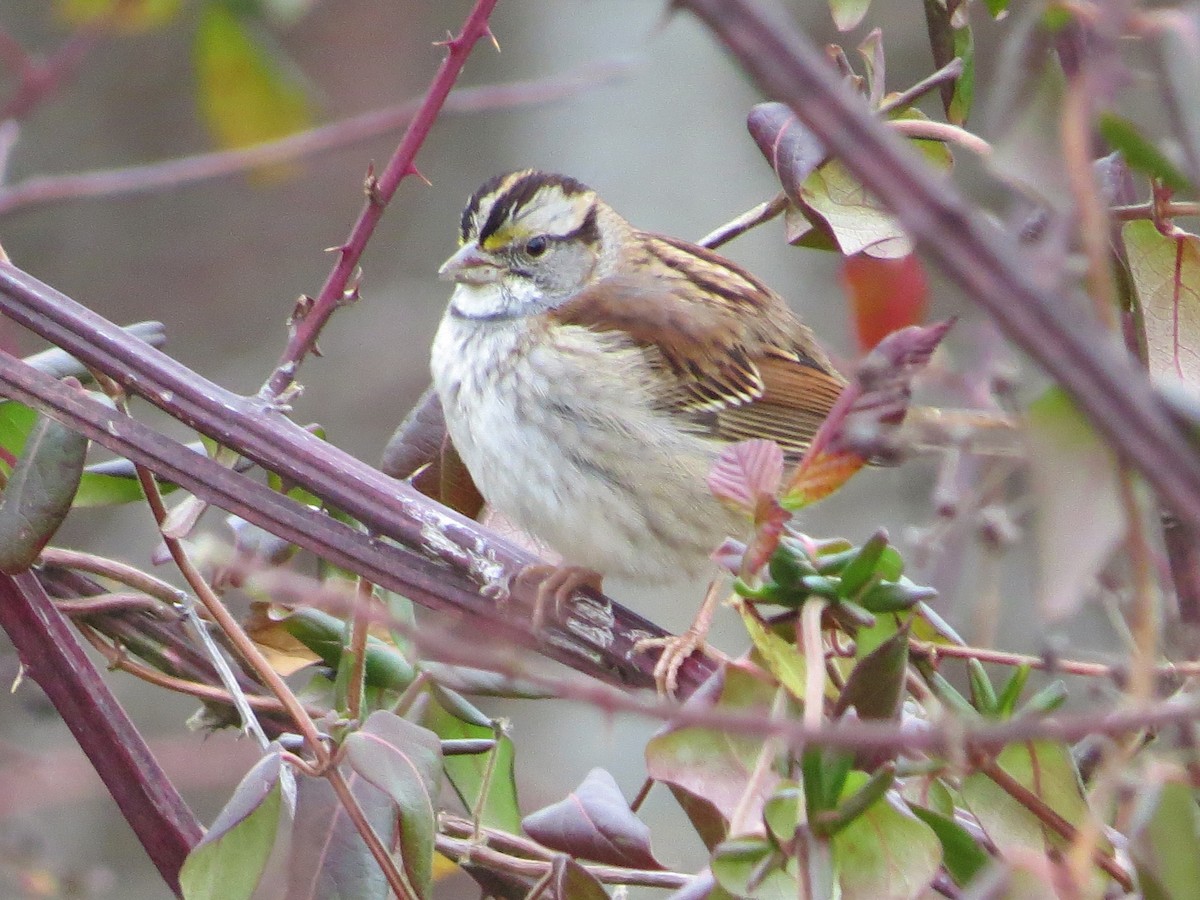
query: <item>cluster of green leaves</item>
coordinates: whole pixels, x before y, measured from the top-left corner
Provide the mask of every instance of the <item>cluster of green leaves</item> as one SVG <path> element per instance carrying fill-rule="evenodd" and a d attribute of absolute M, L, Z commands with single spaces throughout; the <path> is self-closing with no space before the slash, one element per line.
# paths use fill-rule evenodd
<path fill-rule="evenodd" d="M 415 897 L 430 897 L 435 872 L 433 848 L 443 784 L 448 785 L 481 826 L 519 832 L 520 816 L 513 769 L 514 748 L 501 723 L 486 715 L 461 693 L 438 682 L 449 675 L 467 691 L 523 693 L 489 673 L 420 664 L 401 636 L 369 636 L 364 667 L 364 721 L 332 720 L 329 735 L 339 744 L 352 791 L 386 845 L 393 848 Z M 187 900 L 250 898 L 261 883 L 286 888 L 287 896 L 385 897 L 388 888 L 364 841 L 340 809 L 325 780 L 291 768 L 282 748 L 275 748 L 246 776 L 183 869 L 182 880 Z M 258 641 L 279 646 L 277 630 L 293 638 L 316 659 L 301 697 L 344 713 L 351 665 L 348 624 L 319 610 L 301 609 L 280 612 L 251 633 Z M 405 601 L 389 595 L 390 608 L 405 620 L 411 614 Z M 421 672 L 428 681 L 409 692 Z"/>
<path fill-rule="evenodd" d="M 811 552 L 794 537 L 783 537 L 769 561 L 766 576 L 758 586 L 752 586 L 740 579 L 734 584 L 738 594 L 750 600 L 797 608 L 813 595 L 828 600 L 835 615 L 843 615 L 858 623 L 873 622 L 873 614 L 907 610 L 915 604 L 936 597 L 936 590 L 915 584 L 903 574 L 903 561 L 898 551 L 890 545 L 885 531 L 879 531 L 858 548 L 843 540 L 813 542 Z"/>

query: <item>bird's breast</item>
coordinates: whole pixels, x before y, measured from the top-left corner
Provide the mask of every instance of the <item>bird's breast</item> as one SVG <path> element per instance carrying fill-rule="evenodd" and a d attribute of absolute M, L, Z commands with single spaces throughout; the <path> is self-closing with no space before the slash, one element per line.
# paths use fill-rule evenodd
<path fill-rule="evenodd" d="M 551 327 L 528 321 L 501 324 L 473 322 L 447 315 L 434 342 L 432 369 L 451 438 L 483 496 L 501 512 L 560 552 L 567 561 L 606 573 L 662 582 L 679 569 L 692 576 L 704 568 L 708 554 L 731 527 L 726 515 L 708 492 L 705 477 L 716 449 L 708 442 L 682 429 L 655 405 L 649 389 L 651 375 L 639 353 L 615 336 L 572 326 Z"/>

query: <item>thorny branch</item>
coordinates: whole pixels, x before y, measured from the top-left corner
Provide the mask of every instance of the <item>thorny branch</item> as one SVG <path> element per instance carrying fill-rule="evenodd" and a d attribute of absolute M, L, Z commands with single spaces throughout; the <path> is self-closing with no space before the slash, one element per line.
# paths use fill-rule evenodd
<path fill-rule="evenodd" d="M 674 6 L 689 10 L 707 24 L 764 92 L 786 103 L 853 175 L 897 217 L 927 256 L 992 316 L 1009 337 L 1062 384 L 1102 435 L 1156 488 L 1162 501 L 1190 524 L 1200 527 L 1200 459 L 1147 377 L 1096 322 L 1073 313 L 1082 306 L 1037 283 L 1014 238 L 968 204 L 949 181 L 933 173 L 901 139 L 882 124 L 838 79 L 821 52 L 787 23 L 787 14 L 775 7 L 768 16 L 760 5 L 743 0 L 676 0 Z"/>

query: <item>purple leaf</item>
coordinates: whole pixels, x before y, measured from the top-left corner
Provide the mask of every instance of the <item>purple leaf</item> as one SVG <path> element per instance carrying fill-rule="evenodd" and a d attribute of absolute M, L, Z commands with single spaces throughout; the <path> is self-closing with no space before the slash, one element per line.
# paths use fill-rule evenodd
<path fill-rule="evenodd" d="M 420 897 L 427 896 L 432 884 L 433 845 L 437 811 L 436 800 L 442 772 L 441 740 L 433 732 L 386 711 L 378 711 L 371 714 L 362 728 L 348 736 L 343 745 L 348 763 L 364 779 L 390 796 L 397 806 L 400 822 L 400 844 L 402 863 L 412 885 Z"/>
<path fill-rule="evenodd" d="M 801 124 L 792 110 L 781 102 L 759 103 L 751 109 L 747 119 L 748 130 L 777 176 L 790 201 L 798 205 L 802 203 L 801 187 L 810 174 L 815 171 L 828 154 L 814 133 Z"/>
<path fill-rule="evenodd" d="M 649 829 L 630 809 L 613 777 L 604 769 L 596 768 L 590 771 L 578 788 L 563 800 L 526 816 L 521 823 L 526 833 L 546 846 L 557 851 L 607 864 L 642 869 L 662 869 L 651 850 Z"/>
<path fill-rule="evenodd" d="M 553 858 L 551 872 L 551 896 L 565 900 L 609 900 L 609 896 L 599 881 L 579 863 L 564 854 Z"/>
<path fill-rule="evenodd" d="M 774 498 L 780 486 L 784 461 L 782 449 L 773 441 L 757 439 L 733 444 L 723 449 L 708 475 L 708 484 L 711 491 L 718 499 L 754 517 L 762 498 Z"/>
<path fill-rule="evenodd" d="M 287 880 L 286 893 L 279 895 L 291 900 L 322 900 L 333 897 L 380 898 L 388 896 L 388 886 L 384 875 L 346 813 L 328 780 L 296 773 L 297 805 L 284 869 Z M 356 775 L 346 778 L 354 795 L 371 825 L 388 849 L 396 845 L 396 806 L 387 795 Z"/>
<path fill-rule="evenodd" d="M 869 457 L 886 449 L 886 442 L 892 431 L 901 424 L 907 412 L 913 379 L 924 368 L 954 320 L 947 320 L 927 326 L 908 326 L 887 336 L 858 364 L 853 380 L 843 392 L 809 449 L 808 456 L 823 450 L 853 449 Z"/>

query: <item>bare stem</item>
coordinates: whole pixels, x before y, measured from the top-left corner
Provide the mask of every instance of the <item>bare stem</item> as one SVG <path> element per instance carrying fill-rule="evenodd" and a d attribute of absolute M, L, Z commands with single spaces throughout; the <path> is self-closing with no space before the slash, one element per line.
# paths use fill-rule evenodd
<path fill-rule="evenodd" d="M 421 105 L 418 99 L 353 116 L 342 120 L 246 148 L 197 154 L 141 165 L 68 174 L 33 176 L 11 185 L 0 186 L 0 215 L 45 204 L 107 198 L 175 189 L 211 179 L 230 176 L 264 166 L 281 164 L 321 154 L 391 132 L 411 122 Z M 626 67 L 610 63 L 583 69 L 576 73 L 533 80 L 455 89 L 447 98 L 442 112 L 473 113 L 549 102 L 570 96 L 624 72 Z"/>
<path fill-rule="evenodd" d="M 447 54 L 432 81 L 426 95 L 393 155 L 378 178 L 368 173 L 365 204 L 347 239 L 337 250 L 337 260 L 312 304 L 297 312 L 286 347 L 274 371 L 259 393 L 262 398 L 276 401 L 293 384 L 298 367 L 314 346 L 318 335 L 334 311 L 357 290 L 352 285 L 354 274 L 369 239 L 400 184 L 407 177 L 419 174 L 415 166 L 416 156 L 433 126 L 472 49 L 480 39 L 491 34 L 488 21 L 497 0 L 476 0 L 458 35 L 446 42 Z"/>
<path fill-rule="evenodd" d="M 1072 313 L 1078 302 L 1037 281 L 1035 271 L 1013 237 L 968 203 L 947 179 L 930 171 L 928 165 L 842 84 L 817 47 L 788 24 L 784 12 L 744 0 L 675 0 L 706 23 L 765 92 L 785 102 L 850 172 L 894 214 L 928 257 L 971 298 L 981 305 L 1017 345 L 1030 354 L 1069 392 L 1100 434 L 1155 487 L 1161 500 L 1192 525 L 1200 526 L 1200 459 L 1149 380 L 1099 325 Z"/>
<path fill-rule="evenodd" d="M 1042 799 L 1010 775 L 993 760 L 981 766 L 981 770 L 1002 789 L 1033 814 L 1046 826 L 1058 836 L 1069 842 L 1076 838 L 1076 830 L 1074 826 L 1046 804 Z M 1108 854 L 1096 846 L 1092 856 L 1095 863 L 1120 884 L 1125 891 L 1133 890 L 1133 883 L 1129 874 Z"/>

